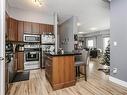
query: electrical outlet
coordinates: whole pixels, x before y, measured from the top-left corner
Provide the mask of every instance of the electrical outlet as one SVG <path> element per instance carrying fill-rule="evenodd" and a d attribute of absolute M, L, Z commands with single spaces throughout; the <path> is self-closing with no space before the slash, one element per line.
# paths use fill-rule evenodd
<path fill-rule="evenodd" d="M 113 73 L 116 74 L 117 72 L 117 68 L 113 68 Z"/>
<path fill-rule="evenodd" d="M 116 45 L 117 47 L 117 42 L 116 41 L 113 43 L 115 47 Z"/>

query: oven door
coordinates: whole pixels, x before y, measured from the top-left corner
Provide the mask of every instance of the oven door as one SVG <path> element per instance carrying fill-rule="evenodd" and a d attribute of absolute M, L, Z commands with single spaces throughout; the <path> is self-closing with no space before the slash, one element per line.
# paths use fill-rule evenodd
<path fill-rule="evenodd" d="M 25 53 L 25 60 L 26 62 L 35 61 L 39 61 L 40 57 L 39 59 L 39 52 L 37 51 L 29 51 Z"/>

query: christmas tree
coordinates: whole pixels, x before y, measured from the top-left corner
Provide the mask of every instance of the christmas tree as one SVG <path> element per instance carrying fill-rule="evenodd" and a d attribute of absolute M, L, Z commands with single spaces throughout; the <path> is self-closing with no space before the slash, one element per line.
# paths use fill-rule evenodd
<path fill-rule="evenodd" d="M 110 45 L 109 43 L 105 50 L 105 53 L 104 53 L 102 65 L 105 65 L 110 66 Z"/>

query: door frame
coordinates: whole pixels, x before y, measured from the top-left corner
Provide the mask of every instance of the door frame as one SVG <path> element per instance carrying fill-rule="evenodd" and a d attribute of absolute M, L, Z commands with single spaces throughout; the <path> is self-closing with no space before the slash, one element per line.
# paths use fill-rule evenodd
<path fill-rule="evenodd" d="M 5 95 L 5 4 L 6 0 L 0 0 L 0 57 L 4 58 L 4 60 L 0 60 L 0 95 Z"/>

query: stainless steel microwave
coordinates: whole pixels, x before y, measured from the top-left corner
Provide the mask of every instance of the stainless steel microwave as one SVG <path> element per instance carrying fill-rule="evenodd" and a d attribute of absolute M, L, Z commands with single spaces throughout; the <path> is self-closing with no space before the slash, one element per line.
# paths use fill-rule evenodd
<path fill-rule="evenodd" d="M 39 36 L 41 35 L 34 35 L 24 34 L 24 42 L 40 42 L 41 37 Z"/>

